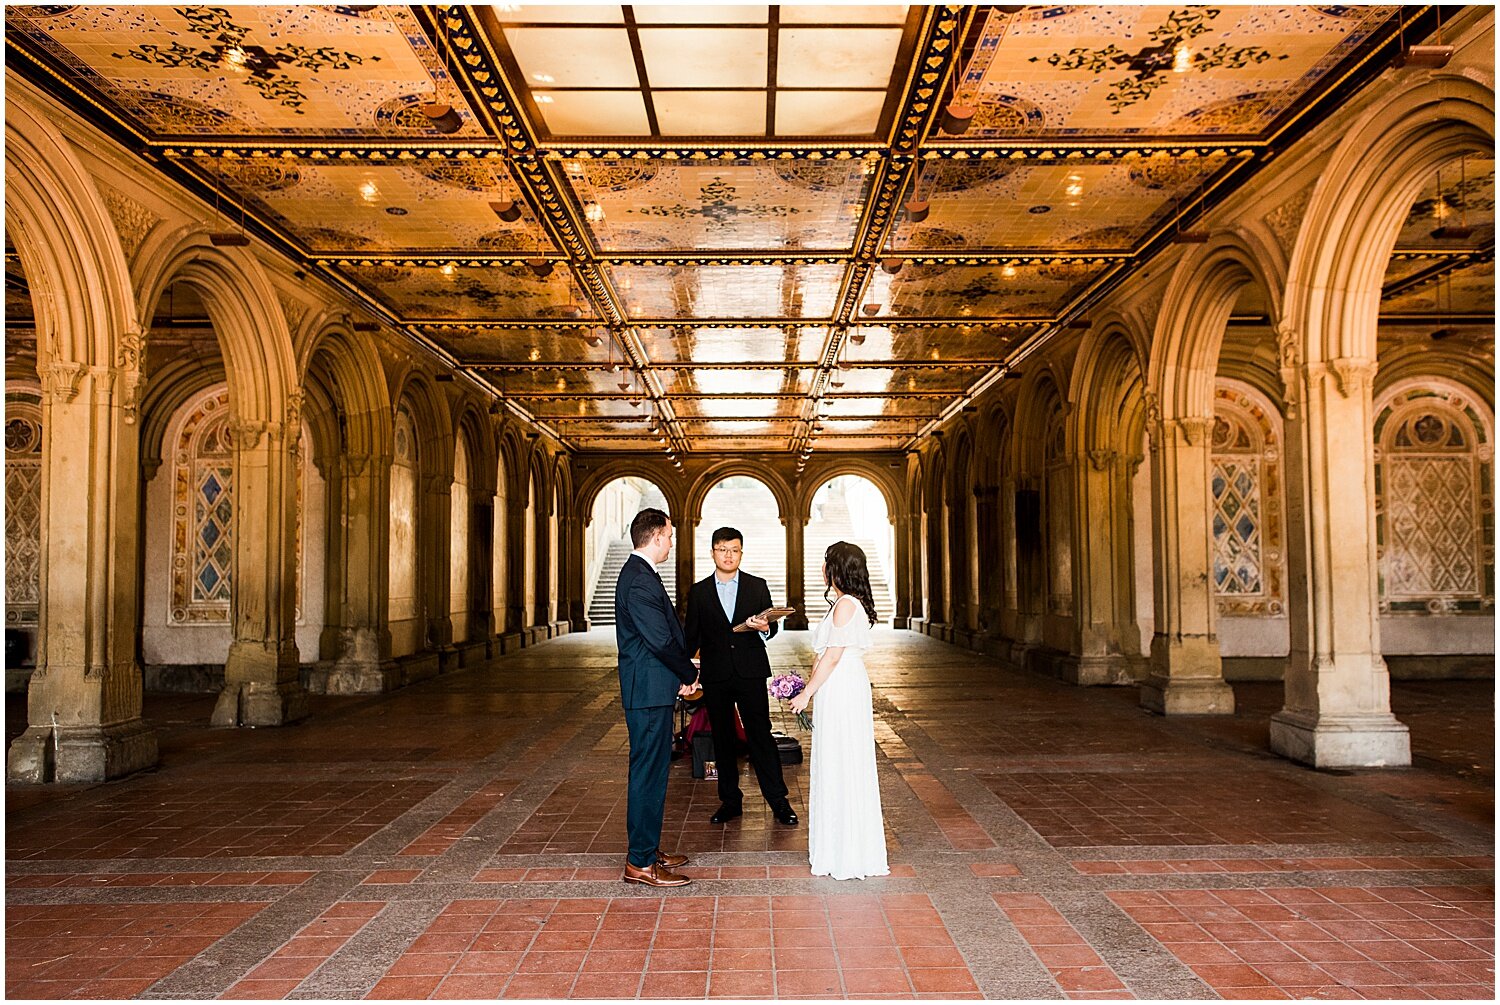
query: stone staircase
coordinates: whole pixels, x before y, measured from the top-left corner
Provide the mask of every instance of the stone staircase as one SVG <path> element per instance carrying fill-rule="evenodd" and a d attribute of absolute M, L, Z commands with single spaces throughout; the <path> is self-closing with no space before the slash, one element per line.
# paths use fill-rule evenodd
<path fill-rule="evenodd" d="M 818 518 L 808 525 L 804 537 L 804 593 L 809 621 L 816 622 L 824 611 L 822 569 L 822 559 L 827 548 L 836 541 L 845 540 L 858 546 L 865 552 L 870 575 L 872 591 L 877 611 L 883 621 L 894 614 L 894 600 L 888 575 L 882 564 L 874 541 L 856 535 L 847 505 L 841 496 L 834 495 L 824 502 Z"/>
<path fill-rule="evenodd" d="M 607 551 L 587 614 L 590 627 L 611 626 L 615 624 L 615 590 L 620 570 L 633 551 L 632 545 L 628 538 L 612 541 Z M 658 570 L 669 595 L 675 600 L 675 556 L 671 556 Z"/>
<path fill-rule="evenodd" d="M 744 535 L 743 570 L 766 580 L 774 604 L 784 603 L 787 595 L 785 547 L 786 529 L 781 521 L 774 502 L 769 500 L 767 491 L 759 487 L 738 487 L 738 479 L 730 479 L 712 490 L 705 502 L 703 517 L 695 539 L 695 582 L 713 573 L 711 534 L 720 526 L 732 526 Z"/>

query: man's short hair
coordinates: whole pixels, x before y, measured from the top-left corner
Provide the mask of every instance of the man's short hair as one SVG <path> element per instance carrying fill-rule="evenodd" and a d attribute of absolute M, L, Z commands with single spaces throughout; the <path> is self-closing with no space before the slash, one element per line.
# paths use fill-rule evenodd
<path fill-rule="evenodd" d="M 653 508 L 647 508 L 639 512 L 632 521 L 630 528 L 630 533 L 633 546 L 637 549 L 644 547 L 660 528 L 668 526 L 670 519 L 667 513 L 659 509 Z"/>
<path fill-rule="evenodd" d="M 736 540 L 740 540 L 743 546 L 743 536 L 740 531 L 732 527 L 719 527 L 712 533 L 711 546 L 717 546 L 721 541 Z"/>

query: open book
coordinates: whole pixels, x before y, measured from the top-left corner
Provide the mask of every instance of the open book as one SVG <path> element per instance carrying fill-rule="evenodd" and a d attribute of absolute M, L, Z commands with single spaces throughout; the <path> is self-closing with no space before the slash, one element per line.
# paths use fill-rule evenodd
<path fill-rule="evenodd" d="M 773 606 L 755 616 L 765 620 L 769 623 L 785 617 L 795 612 L 796 608 Z M 734 626 L 732 630 L 736 632 L 747 632 L 756 630 L 749 627 L 747 621 Z"/>

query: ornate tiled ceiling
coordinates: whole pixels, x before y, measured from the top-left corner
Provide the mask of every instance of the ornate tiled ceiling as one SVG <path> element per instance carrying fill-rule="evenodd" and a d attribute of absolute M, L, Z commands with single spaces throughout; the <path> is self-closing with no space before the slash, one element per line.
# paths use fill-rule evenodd
<path fill-rule="evenodd" d="M 1311 7 L 584 5 L 484 6 L 12 6 L 5 12 L 10 63 L 203 196 L 221 230 L 244 228 L 358 298 L 370 315 L 448 353 L 473 377 L 580 449 L 770 450 L 898 448 L 1003 371 L 1008 360 L 1065 327 L 1088 297 L 1119 281 L 1329 107 L 1382 69 L 1396 34 L 1420 35 L 1428 9 L 1381 6 Z M 1492 286 L 1493 161 L 1438 180 L 1417 204 L 1387 278 L 1387 307 L 1442 310 L 1448 291 Z M 937 112 L 955 94 L 978 109 L 967 134 L 942 133 Z M 1467 213 L 1465 237 L 1433 238 L 1437 217 Z M 453 106 L 446 132 L 434 125 L 435 104 Z"/>

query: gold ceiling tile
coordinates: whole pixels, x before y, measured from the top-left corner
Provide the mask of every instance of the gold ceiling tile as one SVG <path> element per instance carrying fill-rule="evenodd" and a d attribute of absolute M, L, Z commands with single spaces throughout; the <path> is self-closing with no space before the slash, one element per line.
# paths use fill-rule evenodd
<path fill-rule="evenodd" d="M 842 266 L 792 263 L 779 265 L 609 266 L 605 271 L 634 319 L 702 319 L 748 317 L 829 318 L 844 270 Z"/>
<path fill-rule="evenodd" d="M 539 279 L 525 267 L 495 267 L 455 265 L 408 267 L 387 263 L 373 263 L 368 265 L 348 264 L 339 266 L 339 271 L 375 294 L 388 309 L 405 318 L 435 320 L 561 317 L 568 303 L 582 304 L 586 315 L 590 310 L 571 283 L 567 269 L 557 269 L 549 279 Z"/>

